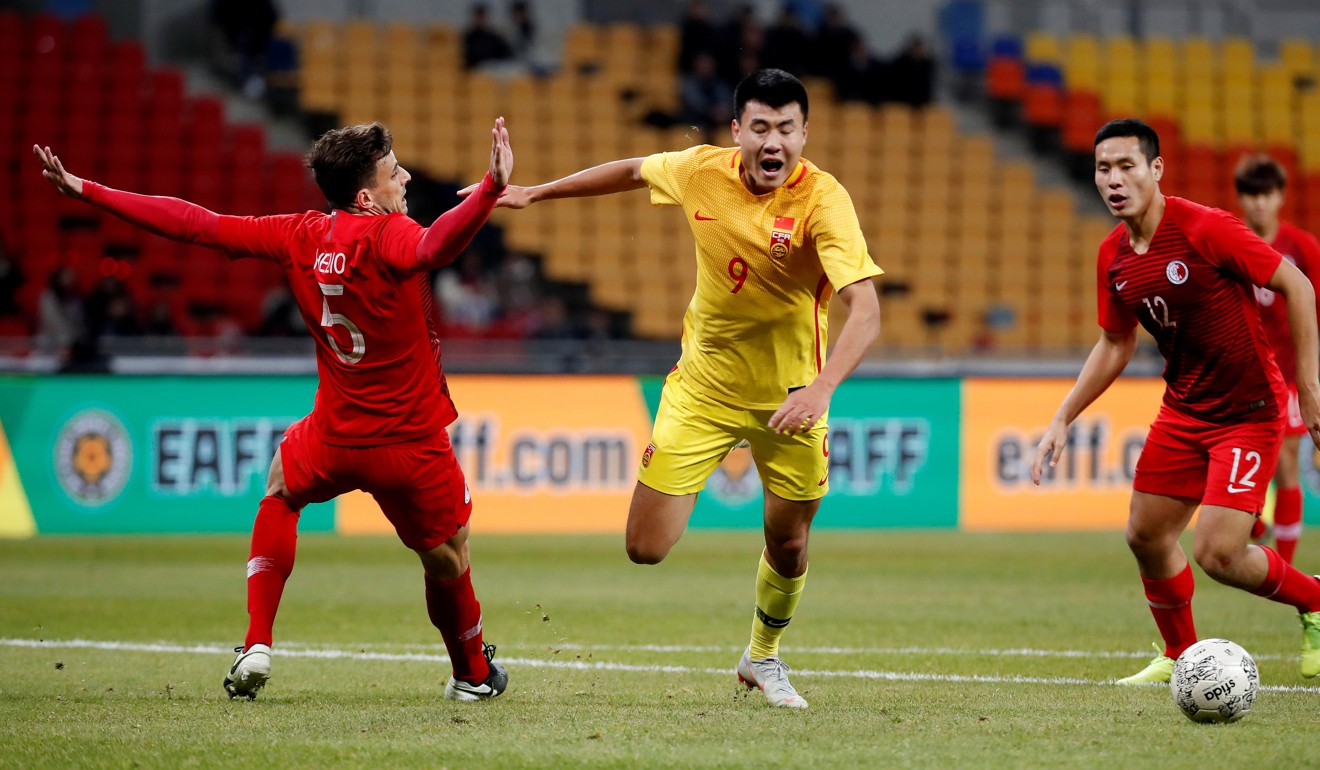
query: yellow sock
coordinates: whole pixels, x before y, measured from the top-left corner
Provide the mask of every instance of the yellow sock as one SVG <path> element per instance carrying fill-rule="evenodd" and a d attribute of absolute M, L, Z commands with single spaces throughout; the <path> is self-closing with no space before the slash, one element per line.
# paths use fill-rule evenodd
<path fill-rule="evenodd" d="M 778 655 L 779 641 L 797 606 L 806 581 L 806 573 L 796 578 L 787 578 L 780 575 L 769 564 L 763 551 L 760 559 L 756 585 L 756 607 L 753 620 L 750 647 L 750 658 L 761 659 Z"/>

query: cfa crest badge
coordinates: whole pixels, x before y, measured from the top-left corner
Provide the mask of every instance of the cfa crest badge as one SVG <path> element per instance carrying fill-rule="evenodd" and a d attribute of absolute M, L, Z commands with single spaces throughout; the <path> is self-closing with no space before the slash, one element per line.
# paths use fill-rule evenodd
<path fill-rule="evenodd" d="M 795 219 L 791 217 L 775 216 L 771 235 L 770 254 L 774 259 L 783 259 L 787 257 L 795 223 Z"/>
<path fill-rule="evenodd" d="M 132 469 L 132 450 L 128 432 L 120 421 L 109 412 L 97 409 L 87 409 L 71 417 L 64 425 L 56 438 L 54 462 L 58 482 L 70 499 L 84 506 L 97 507 L 109 502 L 118 496 L 123 489 Z"/>
<path fill-rule="evenodd" d="M 656 448 L 653 443 L 649 443 L 642 456 L 641 464 L 644 468 L 649 466 L 650 463 Z"/>

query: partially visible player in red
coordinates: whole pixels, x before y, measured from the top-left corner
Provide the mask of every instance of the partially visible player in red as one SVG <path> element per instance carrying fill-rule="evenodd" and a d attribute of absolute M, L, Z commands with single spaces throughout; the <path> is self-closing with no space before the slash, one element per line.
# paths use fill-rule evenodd
<path fill-rule="evenodd" d="M 232 256 L 256 256 L 278 262 L 316 343 L 319 384 L 313 412 L 290 428 L 272 462 L 266 494 L 257 512 L 247 570 L 249 629 L 223 685 L 230 695 L 254 698 L 270 677 L 274 619 L 284 586 L 293 566 L 300 508 L 359 488 L 373 495 L 405 544 L 419 555 L 423 566 L 428 614 L 445 641 L 454 669 L 443 694 L 450 700 L 472 701 L 496 697 L 507 687 L 507 672 L 491 660 L 495 648 L 483 642 L 481 613 L 470 580 L 468 540 L 471 498 L 445 429 L 457 416 L 440 363 L 440 346 L 428 272 L 454 260 L 487 219 L 512 170 L 513 156 L 502 117 L 493 128 L 489 171 L 475 193 L 425 229 L 407 216 L 406 187 L 410 177 L 394 157 L 390 132 L 378 123 L 329 131 L 314 143 L 306 159 L 332 211 L 261 217 L 222 216 L 187 201 L 118 191 L 69 174 L 49 148 L 33 147 L 47 179 L 65 195 L 88 202 L 165 237 L 224 250 Z"/>
<path fill-rule="evenodd" d="M 1104 125 L 1095 137 L 1095 182 L 1107 207 L 1122 222 L 1100 245 L 1097 274 L 1098 312 L 1102 335 L 1039 444 L 1031 470 L 1035 483 L 1064 453 L 1071 423 L 1118 378 L 1136 350 L 1138 323 L 1154 337 L 1165 360 L 1166 396 L 1137 463 L 1126 538 L 1137 561 L 1149 606 L 1166 646 L 1145 669 L 1119 683 L 1169 682 L 1175 659 L 1197 640 L 1192 614 L 1193 574 L 1178 538 L 1200 507 L 1193 543 L 1195 561 L 1214 580 L 1298 609 L 1302 627 L 1301 674 L 1307 678 L 1320 674 L 1320 579 L 1299 572 L 1272 549 L 1248 543 L 1252 522 L 1259 516 L 1279 452 L 1288 393 L 1269 346 L 1255 304 L 1254 286 L 1265 286 L 1288 299 L 1288 321 L 1293 334 L 1300 413 L 1313 439 L 1320 440 L 1320 373 L 1315 295 L 1308 279 L 1231 214 L 1160 193 L 1159 183 L 1164 167 L 1156 132 L 1139 120 L 1117 120 Z"/>
<path fill-rule="evenodd" d="M 1277 551 L 1288 563 L 1292 562 L 1302 528 L 1303 512 L 1299 451 L 1300 439 L 1306 432 L 1298 404 L 1294 345 L 1288 322 L 1287 302 L 1269 288 L 1257 287 L 1256 297 L 1266 334 L 1289 391 L 1283 443 L 1275 476 L 1276 500 L 1274 516 L 1274 535 Z M 1263 154 L 1243 156 L 1235 171 L 1234 182 L 1247 226 L 1314 282 L 1320 267 L 1320 244 L 1315 237 L 1292 224 L 1279 219 L 1287 180 L 1286 171 L 1275 159 Z M 1259 518 L 1252 534 L 1258 541 L 1264 534 L 1264 521 Z"/>

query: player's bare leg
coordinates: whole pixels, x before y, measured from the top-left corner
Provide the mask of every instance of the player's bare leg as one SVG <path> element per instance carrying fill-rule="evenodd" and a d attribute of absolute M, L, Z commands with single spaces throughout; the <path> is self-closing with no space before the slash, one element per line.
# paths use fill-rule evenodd
<path fill-rule="evenodd" d="M 755 610 L 750 643 L 740 660 L 736 670 L 740 681 L 748 687 L 759 687 L 772 705 L 791 708 L 805 708 L 809 705 L 794 689 L 787 676 L 789 669 L 779 657 L 779 641 L 794 613 L 806 581 L 808 543 L 810 527 L 821 500 L 791 501 L 780 497 L 767 489 L 765 493 L 764 522 L 765 546 L 758 569 Z"/>
<path fill-rule="evenodd" d="M 1197 640 L 1191 606 L 1194 584 L 1190 563 L 1178 540 L 1196 510 L 1197 501 L 1133 491 L 1126 536 L 1129 547 L 1137 561 L 1147 601 L 1164 643 L 1164 648 L 1141 672 L 1119 680 L 1120 685 L 1170 681 L 1174 659 Z"/>
<path fill-rule="evenodd" d="M 281 446 L 274 454 L 268 477 L 266 495 L 261 502 L 253 528 L 250 555 L 247 566 L 247 584 L 249 625 L 244 644 L 236 649 L 236 657 L 224 680 L 225 691 L 232 697 L 254 698 L 270 677 L 274 622 L 285 585 L 294 565 L 299 514 L 302 503 L 293 499 L 285 483 Z"/>
<path fill-rule="evenodd" d="M 686 528 L 695 504 L 697 494 L 671 495 L 658 491 L 638 481 L 631 500 L 626 527 L 625 543 L 628 556 L 633 563 L 651 565 L 662 561 L 681 537 Z"/>
<path fill-rule="evenodd" d="M 428 614 L 432 623 L 440 632 L 451 660 L 453 672 L 445 687 L 444 696 L 448 700 L 475 701 L 495 698 L 507 689 L 508 676 L 503 666 L 493 661 L 495 646 L 483 642 L 481 610 L 472 587 L 468 546 L 469 528 L 466 524 L 448 541 L 429 551 L 416 550 L 424 569 Z"/>
<path fill-rule="evenodd" d="M 1276 550 L 1285 561 L 1292 563 L 1303 526 L 1303 496 L 1300 486 L 1301 474 L 1299 454 L 1301 436 L 1285 435 L 1274 477 L 1276 488 L 1276 501 L 1274 519 L 1274 535 Z"/>

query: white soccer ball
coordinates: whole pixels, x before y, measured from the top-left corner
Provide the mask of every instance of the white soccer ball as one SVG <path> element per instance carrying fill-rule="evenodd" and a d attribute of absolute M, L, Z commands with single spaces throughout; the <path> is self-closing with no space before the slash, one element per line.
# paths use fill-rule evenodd
<path fill-rule="evenodd" d="M 1259 686 L 1259 674 L 1254 660 L 1246 650 L 1232 641 L 1216 638 L 1201 640 L 1182 653 L 1176 661 L 1170 682 L 1172 697 L 1179 708 L 1192 721 L 1204 723 L 1228 723 L 1241 719 L 1253 706 Z"/>

